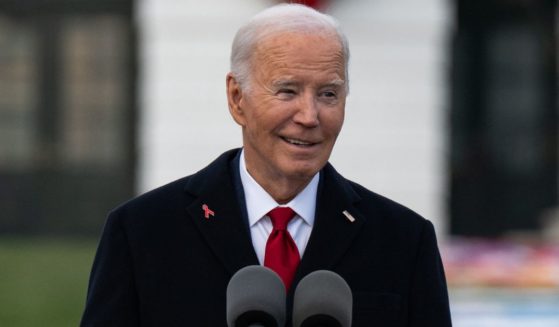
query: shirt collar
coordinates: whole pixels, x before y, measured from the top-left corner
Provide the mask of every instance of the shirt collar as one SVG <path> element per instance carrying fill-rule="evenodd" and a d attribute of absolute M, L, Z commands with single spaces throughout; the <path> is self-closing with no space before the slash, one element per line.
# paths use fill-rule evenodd
<path fill-rule="evenodd" d="M 245 199 L 249 223 L 251 227 L 255 224 L 271 210 L 280 205 L 261 187 L 247 171 L 243 149 L 240 156 L 239 165 L 240 175 L 243 188 L 245 195 Z M 316 197 L 318 188 L 319 176 L 318 172 L 303 190 L 293 199 L 288 203 L 281 206 L 287 206 L 294 210 L 308 225 L 313 226 L 314 222 L 316 206 Z"/>

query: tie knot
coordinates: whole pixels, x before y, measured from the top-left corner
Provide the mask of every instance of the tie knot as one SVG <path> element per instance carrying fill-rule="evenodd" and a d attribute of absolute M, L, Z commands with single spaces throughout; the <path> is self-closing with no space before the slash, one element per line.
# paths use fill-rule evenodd
<path fill-rule="evenodd" d="M 295 216 L 295 212 L 291 208 L 287 207 L 276 207 L 268 213 L 273 225 L 273 228 L 279 230 L 286 230 L 289 221 Z"/>

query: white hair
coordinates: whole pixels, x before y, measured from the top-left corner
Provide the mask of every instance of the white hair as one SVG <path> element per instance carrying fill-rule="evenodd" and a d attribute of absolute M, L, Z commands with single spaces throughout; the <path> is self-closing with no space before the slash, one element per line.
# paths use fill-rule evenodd
<path fill-rule="evenodd" d="M 230 61 L 230 65 L 231 72 L 242 88 L 246 88 L 249 83 L 252 61 L 252 56 L 257 45 L 270 36 L 288 32 L 309 33 L 333 33 L 339 40 L 345 62 L 345 86 L 347 92 L 349 83 L 348 76 L 349 50 L 348 42 L 338 23 L 333 17 L 319 12 L 309 7 L 299 4 L 289 4 L 285 3 L 276 5 L 262 11 L 256 15 L 238 30 L 233 41 Z"/>

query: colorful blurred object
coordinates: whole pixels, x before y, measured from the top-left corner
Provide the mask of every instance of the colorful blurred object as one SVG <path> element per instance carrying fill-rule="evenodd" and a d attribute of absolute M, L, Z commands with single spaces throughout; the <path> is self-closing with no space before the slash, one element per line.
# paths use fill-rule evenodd
<path fill-rule="evenodd" d="M 472 239 L 459 239 L 451 239 L 442 249 L 442 255 L 449 286 L 454 287 L 501 287 L 524 288 L 559 288 L 559 243 L 541 243 L 523 242 L 504 240 Z"/>

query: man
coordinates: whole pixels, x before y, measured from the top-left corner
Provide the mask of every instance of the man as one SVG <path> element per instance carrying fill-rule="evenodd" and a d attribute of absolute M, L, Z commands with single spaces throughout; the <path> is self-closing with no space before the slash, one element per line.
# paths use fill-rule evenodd
<path fill-rule="evenodd" d="M 300 5 L 278 5 L 262 12 L 239 30 L 233 43 L 230 73 L 225 77 L 230 115 L 242 128 L 243 148 L 227 152 L 201 171 L 143 195 L 119 207 L 109 215 L 93 267 L 82 326 L 225 326 L 225 290 L 231 276 L 246 265 L 263 264 L 278 272 L 285 284 L 290 305 L 293 292 L 300 279 L 315 270 L 324 269 L 335 271 L 347 281 L 354 294 L 353 326 L 450 326 L 447 289 L 432 224 L 411 211 L 344 178 L 335 171 L 328 160 L 343 123 L 348 84 L 347 66 L 349 55 L 346 39 L 332 18 Z"/>

